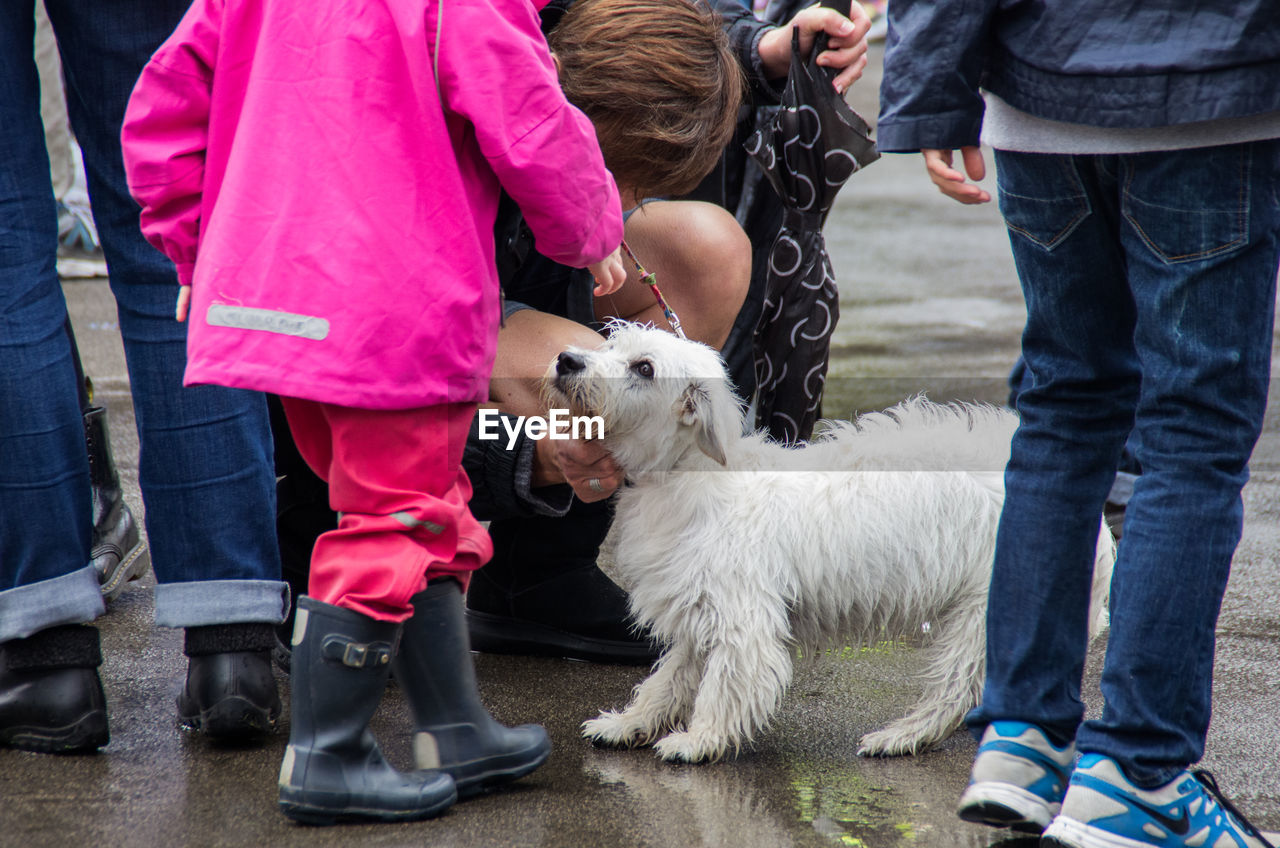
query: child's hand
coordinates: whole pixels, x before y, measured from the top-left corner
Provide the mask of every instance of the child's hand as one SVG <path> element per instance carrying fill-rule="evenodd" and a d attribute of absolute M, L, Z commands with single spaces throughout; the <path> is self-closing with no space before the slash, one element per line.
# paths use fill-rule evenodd
<path fill-rule="evenodd" d="M 964 204 L 978 204 L 988 202 L 991 198 L 988 192 L 971 182 L 966 181 L 965 174 L 953 167 L 953 150 L 923 149 L 922 153 L 930 179 L 944 195 Z M 980 147 L 964 147 L 960 151 L 964 169 L 969 179 L 975 182 L 985 178 L 985 163 Z"/>
<path fill-rule="evenodd" d="M 586 266 L 597 283 L 593 291 L 595 296 L 602 296 L 616 292 L 626 280 L 626 273 L 621 254 L 620 246 L 610 255 L 599 262 Z"/>

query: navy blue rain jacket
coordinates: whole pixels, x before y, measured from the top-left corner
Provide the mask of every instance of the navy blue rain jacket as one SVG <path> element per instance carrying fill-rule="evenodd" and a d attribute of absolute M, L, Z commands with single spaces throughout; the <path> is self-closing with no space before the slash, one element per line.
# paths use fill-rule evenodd
<path fill-rule="evenodd" d="M 924 148 L 951 149 L 977 144 L 984 109 L 978 87 L 986 88 L 1020 110 L 1043 118 L 1104 127 L 1159 127 L 1280 110 L 1280 0 L 912 0 L 892 0 L 876 143 L 882 151 L 910 152 Z"/>

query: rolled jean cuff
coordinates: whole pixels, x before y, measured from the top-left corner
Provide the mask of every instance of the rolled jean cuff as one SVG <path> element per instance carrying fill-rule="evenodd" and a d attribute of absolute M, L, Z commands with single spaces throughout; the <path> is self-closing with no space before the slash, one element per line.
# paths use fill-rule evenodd
<path fill-rule="evenodd" d="M 90 622 L 104 613 L 105 607 L 96 570 L 90 565 L 76 571 L 57 577 L 0 591 L 0 642 L 26 637 L 54 626 Z"/>
<path fill-rule="evenodd" d="M 230 579 L 157 584 L 155 591 L 155 620 L 158 627 L 183 628 L 223 624 L 256 622 L 278 624 L 284 621 L 290 609 L 290 591 L 287 582 L 268 580 L 241 580 Z"/>

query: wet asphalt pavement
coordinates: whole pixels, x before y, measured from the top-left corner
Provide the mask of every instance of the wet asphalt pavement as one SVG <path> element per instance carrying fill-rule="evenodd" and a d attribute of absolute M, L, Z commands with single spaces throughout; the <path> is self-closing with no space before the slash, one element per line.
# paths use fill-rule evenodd
<path fill-rule="evenodd" d="M 963 732 L 918 757 L 874 761 L 855 756 L 858 736 L 904 714 L 916 694 L 917 657 L 911 646 L 886 646 L 805 660 L 771 729 L 735 759 L 711 765 L 672 767 L 645 751 L 595 750 L 577 735 L 577 726 L 602 708 L 621 705 L 645 670 L 543 659 L 475 655 L 482 695 L 496 717 L 507 723 L 539 722 L 547 726 L 556 747 L 548 764 L 510 790 L 460 804 L 434 822 L 308 829 L 288 822 L 276 809 L 275 784 L 288 726 L 259 749 L 220 749 L 176 727 L 174 701 L 185 673 L 181 633 L 153 626 L 150 575 L 124 592 L 101 621 L 112 742 L 96 756 L 55 757 L 0 750 L 0 846 L 184 846 L 335 845 L 546 846 L 553 848 L 728 846 L 859 846 L 863 848 L 1032 848 L 1036 840 L 1015 839 L 957 820 L 953 814 L 976 744 Z M 884 407 L 922 389 L 935 399 L 1004 400 L 1004 376 L 1016 355 L 1023 308 L 997 209 L 961 207 L 940 196 L 927 181 L 918 157 L 887 156 L 850 181 L 825 230 L 843 295 L 825 411 L 837 418 Z M 1245 496 L 1246 525 L 1219 625 L 1214 715 L 1205 762 L 1240 808 L 1269 831 L 1280 828 L 1280 569 L 1273 556 L 1280 534 L 1280 416 L 1272 411 Z M 108 406 L 115 450 L 132 506 L 139 516 L 136 437 L 113 304 L 104 281 L 66 282 L 65 290 L 97 398 Z M 403 700 L 392 687 L 373 725 L 390 759 L 407 766 L 410 728 Z M 874 119 L 877 60 L 850 99 L 863 115 Z M 1095 713 L 1101 646 L 1094 646 L 1086 676 L 1085 697 Z"/>

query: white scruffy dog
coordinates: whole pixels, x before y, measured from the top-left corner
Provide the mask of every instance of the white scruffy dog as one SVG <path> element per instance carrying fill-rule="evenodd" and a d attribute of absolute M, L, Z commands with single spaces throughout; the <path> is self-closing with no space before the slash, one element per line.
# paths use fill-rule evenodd
<path fill-rule="evenodd" d="M 716 351 L 653 328 L 616 322 L 607 342 L 597 350 L 568 349 L 551 364 L 544 383 L 550 405 L 604 418 L 604 441 L 630 481 L 618 494 L 614 533 L 617 565 L 629 589 L 632 613 L 664 643 L 664 654 L 623 711 L 605 711 L 582 726 L 587 739 L 614 747 L 652 744 L 664 760 L 693 762 L 719 758 L 766 726 L 790 681 L 795 655 L 925 633 L 924 694 L 909 715 L 862 737 L 860 754 L 893 755 L 917 752 L 951 734 L 980 696 L 985 668 L 985 615 L 1006 461 L 1017 417 L 992 406 L 936 405 L 918 397 L 853 423 L 829 421 L 825 436 L 804 447 L 786 447 L 743 432 L 743 416 Z M 1103 628 L 1115 543 L 1101 520 L 1094 573 L 1090 637 Z"/>

